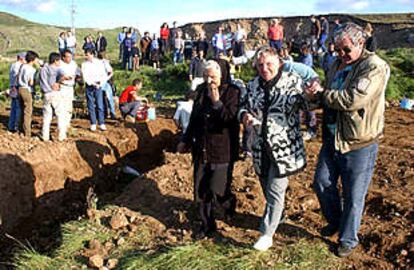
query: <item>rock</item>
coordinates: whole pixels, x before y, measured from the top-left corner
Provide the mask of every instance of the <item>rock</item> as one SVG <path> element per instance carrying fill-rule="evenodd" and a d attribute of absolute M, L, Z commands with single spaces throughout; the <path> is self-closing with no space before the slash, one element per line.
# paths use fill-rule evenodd
<path fill-rule="evenodd" d="M 99 270 L 109 270 L 107 267 L 103 266 L 104 267 L 100 267 Z"/>
<path fill-rule="evenodd" d="M 118 239 L 117 242 L 117 246 L 119 246 L 125 243 L 125 239 L 122 237 Z"/>
<path fill-rule="evenodd" d="M 101 244 L 98 240 L 94 239 L 93 239 L 89 241 L 89 249 L 96 250 L 97 250 L 101 249 L 102 245 Z"/>
<path fill-rule="evenodd" d="M 103 267 L 104 261 L 101 255 L 95 255 L 89 258 L 89 266 L 95 268 L 99 268 Z"/>
<path fill-rule="evenodd" d="M 111 228 L 115 230 L 117 230 L 124 227 L 128 225 L 128 221 L 126 217 L 123 213 L 115 213 L 112 217 L 110 221 Z"/>
<path fill-rule="evenodd" d="M 117 260 L 119 259 L 109 259 L 106 265 L 107 268 L 109 269 L 113 269 L 117 266 L 119 261 Z"/>
<path fill-rule="evenodd" d="M 128 227 L 131 233 L 132 232 L 136 232 L 138 230 L 138 226 L 134 224 L 129 224 Z"/>

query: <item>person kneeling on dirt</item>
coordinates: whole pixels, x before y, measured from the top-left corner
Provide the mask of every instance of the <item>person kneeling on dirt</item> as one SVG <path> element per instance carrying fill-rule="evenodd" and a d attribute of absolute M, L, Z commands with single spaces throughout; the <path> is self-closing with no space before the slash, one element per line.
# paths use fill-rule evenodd
<path fill-rule="evenodd" d="M 60 86 L 58 82 L 58 77 L 60 62 L 60 54 L 56 53 L 51 53 L 49 56 L 49 62 L 42 67 L 40 71 L 40 87 L 44 94 L 43 107 L 43 122 L 42 135 L 43 141 L 49 141 L 50 137 L 50 126 L 52 119 L 54 110 L 57 117 L 58 127 L 58 140 L 62 141 L 66 139 L 66 131 L 67 127 L 65 122 L 66 118 L 64 102 L 60 90 Z"/>
<path fill-rule="evenodd" d="M 182 134 L 184 134 L 185 133 L 189 123 L 192 110 L 196 93 L 197 92 L 191 91 L 187 93 L 186 97 L 187 101 L 181 101 L 177 102 L 177 108 L 173 118 L 175 123 L 178 128 L 182 130 Z"/>
<path fill-rule="evenodd" d="M 345 257 L 351 254 L 359 242 L 357 234 L 361 223 L 365 199 L 372 177 L 378 150 L 378 140 L 382 136 L 384 128 L 385 91 L 390 74 L 390 69 L 387 63 L 375 54 L 364 49 L 365 39 L 363 29 L 358 25 L 351 23 L 347 23 L 340 26 L 334 34 L 335 46 L 338 53 L 338 58 L 329 68 L 326 79 L 325 88 L 323 88 L 316 82 L 305 89 L 323 104 L 322 144 L 315 173 L 313 187 L 318 197 L 323 215 L 329 224 L 320 231 L 323 236 L 331 236 L 339 231 L 339 245 L 337 251 L 338 256 Z M 339 177 L 341 177 L 342 187 L 342 199 L 337 186 Z"/>
<path fill-rule="evenodd" d="M 216 203 L 220 203 L 226 210 L 227 214 L 233 214 L 235 206 L 235 197 L 230 190 L 233 167 L 234 162 L 238 156 L 239 142 L 238 134 L 239 130 L 239 124 L 237 120 L 237 115 L 239 100 L 239 88 L 232 84 L 221 82 L 221 72 L 220 67 L 216 61 L 208 61 L 203 73 L 205 82 L 196 88 L 197 95 L 195 100 L 188 127 L 182 139 L 177 148 L 177 152 L 184 153 L 188 146 L 192 146 L 192 150 L 194 167 L 194 199 L 199 205 L 199 211 L 202 222 L 201 237 L 209 236 L 216 231 L 215 214 L 215 207 Z"/>
<path fill-rule="evenodd" d="M 142 83 L 141 79 L 134 79 L 131 85 L 126 88 L 125 89 L 121 94 L 119 100 L 119 108 L 124 119 L 128 122 L 134 123 L 137 115 L 137 113 L 141 105 L 141 99 L 138 95 L 139 90 L 142 88 Z"/>
<path fill-rule="evenodd" d="M 259 176 L 260 181 L 266 201 L 265 211 L 262 219 L 260 229 L 261 235 L 253 248 L 262 251 L 269 249 L 273 244 L 273 236 L 280 222 L 284 206 L 285 194 L 288 184 L 288 177 L 302 171 L 306 164 L 306 158 L 303 140 L 300 130 L 299 115 L 299 109 L 310 109 L 310 104 L 303 92 L 303 81 L 299 75 L 293 72 L 287 72 L 281 67 L 279 58 L 275 49 L 265 45 L 257 51 L 255 65 L 259 75 L 247 84 L 247 94 L 242 98 L 239 115 L 245 127 L 253 126 L 255 133 L 252 144 L 254 169 Z"/>

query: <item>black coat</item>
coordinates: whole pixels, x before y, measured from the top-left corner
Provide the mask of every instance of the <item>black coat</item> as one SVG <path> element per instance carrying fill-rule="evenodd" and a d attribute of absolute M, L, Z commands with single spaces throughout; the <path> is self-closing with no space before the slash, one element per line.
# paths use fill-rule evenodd
<path fill-rule="evenodd" d="M 107 43 L 107 41 L 105 37 L 103 35 L 100 39 L 98 36 L 98 39 L 96 41 L 96 47 L 98 52 L 102 52 L 106 51 Z"/>

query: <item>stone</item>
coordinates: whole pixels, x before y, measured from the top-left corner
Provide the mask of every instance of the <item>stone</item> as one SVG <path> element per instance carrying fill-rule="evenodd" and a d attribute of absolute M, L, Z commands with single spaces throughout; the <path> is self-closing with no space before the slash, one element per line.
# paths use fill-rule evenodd
<path fill-rule="evenodd" d="M 109 259 L 106 265 L 107 268 L 109 269 L 113 269 L 117 266 L 119 261 L 117 260 L 119 259 Z"/>
<path fill-rule="evenodd" d="M 103 267 L 104 261 L 101 255 L 95 255 L 89 258 L 89 266 L 95 268 L 99 268 Z"/>
<path fill-rule="evenodd" d="M 126 217 L 123 213 L 115 213 L 112 217 L 110 221 L 110 225 L 112 229 L 117 230 L 124 227 L 128 225 L 129 223 Z"/>

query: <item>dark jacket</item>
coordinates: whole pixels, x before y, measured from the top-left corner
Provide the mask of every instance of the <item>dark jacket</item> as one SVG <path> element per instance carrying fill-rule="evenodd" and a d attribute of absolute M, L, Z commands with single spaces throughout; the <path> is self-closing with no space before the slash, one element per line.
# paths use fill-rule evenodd
<path fill-rule="evenodd" d="M 98 52 L 102 52 L 106 51 L 107 43 L 107 41 L 105 37 L 103 35 L 100 39 L 99 36 L 96 41 L 96 47 Z"/>
<path fill-rule="evenodd" d="M 236 160 L 238 156 L 239 137 L 239 124 L 237 118 L 240 91 L 238 87 L 232 84 L 224 84 L 219 87 L 220 95 L 220 100 L 214 106 L 208 96 L 207 84 L 203 83 L 197 89 L 197 96 L 194 102 L 193 108 L 188 127 L 183 137 L 182 141 L 192 145 L 194 163 L 199 160 L 205 158 L 207 163 L 218 164 L 228 163 Z M 205 155 L 202 153 L 205 149 Z"/>

